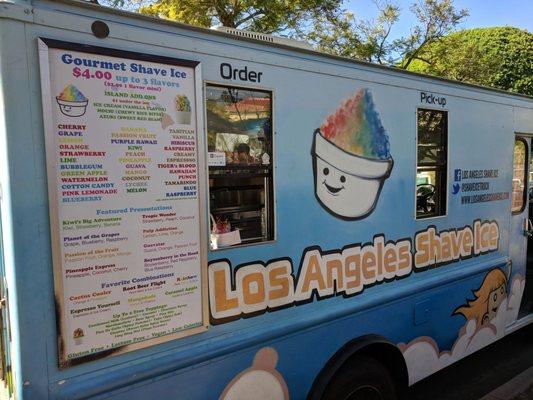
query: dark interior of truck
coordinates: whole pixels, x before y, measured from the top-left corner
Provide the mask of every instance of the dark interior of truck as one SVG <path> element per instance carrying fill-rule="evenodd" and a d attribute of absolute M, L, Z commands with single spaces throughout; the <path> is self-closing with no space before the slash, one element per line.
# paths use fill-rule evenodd
<path fill-rule="evenodd" d="M 533 312 L 533 237 L 528 236 L 527 243 L 527 250 L 526 273 L 526 282 L 520 310 L 518 318 L 523 317 Z M 531 220 L 533 217 L 533 187 L 530 186 L 529 191 L 529 213 L 528 218 Z"/>

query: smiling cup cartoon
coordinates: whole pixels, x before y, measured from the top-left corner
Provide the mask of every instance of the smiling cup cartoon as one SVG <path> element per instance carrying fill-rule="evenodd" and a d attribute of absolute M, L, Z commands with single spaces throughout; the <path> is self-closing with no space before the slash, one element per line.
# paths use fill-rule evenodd
<path fill-rule="evenodd" d="M 390 175 L 394 163 L 390 155 L 388 136 L 375 109 L 369 89 L 362 89 L 354 96 L 344 101 L 339 109 L 329 116 L 320 128 L 315 131 L 313 149 L 313 161 L 315 184 L 315 194 L 320 204 L 329 212 L 342 219 L 351 220 L 364 218 L 374 210 L 385 179 Z"/>
<path fill-rule="evenodd" d="M 79 117 L 85 114 L 88 103 L 88 99 L 73 85 L 67 85 L 63 90 L 60 95 L 55 98 L 59 106 L 61 113 L 67 116 L 72 117 Z"/>

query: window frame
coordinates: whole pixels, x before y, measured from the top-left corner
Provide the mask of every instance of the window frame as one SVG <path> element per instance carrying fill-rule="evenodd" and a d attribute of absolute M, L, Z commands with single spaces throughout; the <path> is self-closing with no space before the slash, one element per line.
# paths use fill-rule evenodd
<path fill-rule="evenodd" d="M 449 174 L 450 156 L 450 137 L 449 133 L 450 129 L 450 112 L 448 108 L 436 107 L 421 107 L 417 106 L 415 112 L 415 159 L 414 194 L 414 217 L 416 221 L 428 220 L 447 217 L 449 210 L 449 180 L 450 172 Z M 424 166 L 430 171 L 438 171 L 439 169 L 445 172 L 446 181 L 445 190 L 441 197 L 445 203 L 445 211 L 443 214 L 427 216 L 418 216 L 417 207 L 417 179 L 419 167 L 418 156 L 418 142 L 419 133 L 418 114 L 420 110 L 427 111 L 434 111 L 446 113 L 446 133 L 445 137 L 446 149 L 446 158 L 445 167 L 439 168 L 438 163 L 431 166 Z"/>
<path fill-rule="evenodd" d="M 209 179 L 208 151 L 207 128 L 207 108 L 206 106 L 208 86 L 215 86 L 221 88 L 232 88 L 253 90 L 270 93 L 271 97 L 270 111 L 271 119 L 272 141 L 272 152 L 271 156 L 272 172 L 272 194 L 271 198 L 272 204 L 272 226 L 273 232 L 272 239 L 262 241 L 243 243 L 226 247 L 220 247 L 212 250 L 208 244 L 208 251 L 222 251 L 245 247 L 271 244 L 278 241 L 277 207 L 276 186 L 277 155 L 276 146 L 276 139 L 277 133 L 275 129 L 275 109 L 274 105 L 276 100 L 274 88 L 263 86 L 240 84 L 209 80 L 203 80 L 202 102 L 204 127 L 204 138 L 205 170 L 207 186 L 206 190 L 207 198 L 207 234 L 211 234 L 210 226 L 211 222 L 209 216 L 211 213 L 211 207 L 209 199 L 210 194 Z M 206 239 L 209 244 L 209 237 Z"/>
<path fill-rule="evenodd" d="M 514 178 L 514 163 L 515 157 L 514 150 L 514 146 L 517 141 L 524 143 L 525 147 L 524 173 L 524 189 L 522 195 L 522 205 L 519 211 L 513 211 L 513 192 L 511 186 L 511 216 L 519 215 L 523 213 L 526 207 L 528 202 L 529 182 L 529 165 L 530 167 L 529 153 L 530 151 L 528 141 L 524 137 L 520 136 L 515 136 L 515 140 L 513 142 L 513 180 Z"/>

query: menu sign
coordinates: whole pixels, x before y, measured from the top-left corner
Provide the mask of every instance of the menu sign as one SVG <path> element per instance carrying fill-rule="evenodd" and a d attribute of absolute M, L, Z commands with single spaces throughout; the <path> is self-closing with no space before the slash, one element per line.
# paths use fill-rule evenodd
<path fill-rule="evenodd" d="M 200 196 L 196 98 L 199 69 L 196 63 L 165 58 L 161 61 L 145 55 L 126 53 L 49 41 L 40 43 L 42 81 L 52 233 L 54 243 L 54 275 L 60 322 L 60 366 L 68 366 L 74 359 L 107 355 L 164 341 L 205 329 L 205 304 L 203 295 Z"/>

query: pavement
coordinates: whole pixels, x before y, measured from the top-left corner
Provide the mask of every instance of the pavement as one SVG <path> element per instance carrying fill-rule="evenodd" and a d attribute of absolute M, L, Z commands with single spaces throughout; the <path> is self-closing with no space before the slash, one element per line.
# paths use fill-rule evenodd
<path fill-rule="evenodd" d="M 405 400 L 533 400 L 533 324 L 530 324 L 495 343 L 452 365 L 412 386 L 406 394 Z"/>
<path fill-rule="evenodd" d="M 533 399 L 533 385 L 530 385 L 528 389 L 516 396 L 511 399 L 513 400 L 529 400 Z"/>
<path fill-rule="evenodd" d="M 533 399 L 533 367 L 531 367 L 524 371 L 509 381 L 489 393 L 480 400 L 520 400 Z"/>

